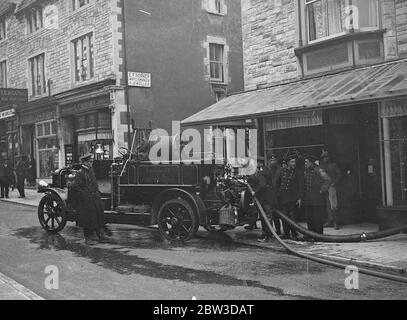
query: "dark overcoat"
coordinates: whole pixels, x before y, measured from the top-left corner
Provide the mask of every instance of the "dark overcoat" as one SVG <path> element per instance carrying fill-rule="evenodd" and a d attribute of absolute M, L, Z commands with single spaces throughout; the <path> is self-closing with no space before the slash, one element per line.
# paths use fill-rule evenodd
<path fill-rule="evenodd" d="M 304 184 L 303 201 L 304 205 L 313 206 L 325 206 L 326 204 L 325 196 L 327 193 L 332 181 L 328 175 L 317 166 L 315 166 L 304 170 Z"/>
<path fill-rule="evenodd" d="M 101 229 L 104 225 L 104 210 L 98 187 L 96 178 L 93 169 L 82 165 L 82 168 L 78 171 L 72 184 L 70 185 L 75 208 L 78 213 L 78 225 L 83 228 L 87 229 L 96 230 Z"/>
<path fill-rule="evenodd" d="M 4 164 L 1 164 L 0 167 L 0 183 L 3 183 L 9 185 L 13 183 L 13 181 L 14 177 L 12 168 L 9 166 L 5 167 Z"/>
<path fill-rule="evenodd" d="M 296 202 L 297 200 L 301 200 L 303 195 L 303 173 L 296 169 L 283 168 L 281 175 L 281 183 L 279 193 L 279 197 L 282 205 L 292 204 Z"/>

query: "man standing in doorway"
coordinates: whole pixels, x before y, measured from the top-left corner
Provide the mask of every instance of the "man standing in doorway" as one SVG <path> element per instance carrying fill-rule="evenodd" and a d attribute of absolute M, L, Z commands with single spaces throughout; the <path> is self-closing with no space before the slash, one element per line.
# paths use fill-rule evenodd
<path fill-rule="evenodd" d="M 311 231 L 319 234 L 323 234 L 323 227 L 326 207 L 325 196 L 331 184 L 331 181 L 328 175 L 320 168 L 316 164 L 317 157 L 316 157 L 310 155 L 305 157 L 304 184 L 304 193 L 303 202 L 308 228 Z M 313 240 L 312 238 L 305 236 L 304 240 Z"/>
<path fill-rule="evenodd" d="M 327 194 L 325 195 L 327 211 L 327 220 L 324 227 L 333 227 L 337 230 L 339 230 L 338 204 L 337 190 L 336 186 L 341 177 L 341 173 L 336 163 L 330 162 L 330 156 L 328 151 L 323 151 L 321 155 L 321 159 L 320 168 L 324 170 L 328 175 L 332 181 Z"/>
<path fill-rule="evenodd" d="M 297 170 L 297 157 L 294 153 L 287 156 L 287 167 L 282 169 L 281 182 L 279 193 L 281 207 L 282 213 L 286 215 L 295 222 L 297 222 L 297 218 L 295 212 L 296 206 L 301 207 L 302 200 L 303 184 L 303 174 Z M 290 238 L 296 241 L 298 240 L 298 234 L 287 222 L 283 222 L 284 235 L 283 239 L 287 239 Z"/>

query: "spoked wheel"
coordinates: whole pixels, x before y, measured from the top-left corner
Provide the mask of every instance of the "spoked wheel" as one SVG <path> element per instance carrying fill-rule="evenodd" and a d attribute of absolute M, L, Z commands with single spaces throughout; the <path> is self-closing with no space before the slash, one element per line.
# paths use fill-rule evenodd
<path fill-rule="evenodd" d="M 187 241 L 194 236 L 199 226 L 194 210 L 188 202 L 182 199 L 171 199 L 162 205 L 158 213 L 158 225 L 160 234 L 164 239 L 175 242 Z"/>
<path fill-rule="evenodd" d="M 51 194 L 46 194 L 41 200 L 39 204 L 38 211 L 38 216 L 40 223 L 45 231 L 53 233 L 57 233 L 63 230 L 67 222 L 65 210 L 65 206 L 61 199 L 57 195 Z"/>

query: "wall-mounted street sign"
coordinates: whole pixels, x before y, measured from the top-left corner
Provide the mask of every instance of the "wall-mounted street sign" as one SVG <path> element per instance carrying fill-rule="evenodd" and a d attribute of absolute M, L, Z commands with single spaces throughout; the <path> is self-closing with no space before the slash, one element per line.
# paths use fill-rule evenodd
<path fill-rule="evenodd" d="M 26 89 L 16 89 L 4 88 L 0 88 L 0 105 L 6 105 L 22 103 L 26 103 L 28 100 L 28 90 Z"/>
<path fill-rule="evenodd" d="M 140 87 L 151 88 L 151 75 L 150 73 L 132 72 L 128 72 L 128 82 L 129 86 L 136 87 Z"/>
<path fill-rule="evenodd" d="M 3 119 L 10 118 L 8 117 L 13 117 L 15 114 L 15 110 L 13 107 L 12 109 L 4 110 L 5 111 L 0 111 L 0 120 Z"/>

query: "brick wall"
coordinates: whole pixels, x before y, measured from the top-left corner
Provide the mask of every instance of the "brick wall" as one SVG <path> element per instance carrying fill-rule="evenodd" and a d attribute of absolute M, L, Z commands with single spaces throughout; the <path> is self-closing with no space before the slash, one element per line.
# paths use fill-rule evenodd
<path fill-rule="evenodd" d="M 405 0 L 395 0 L 396 14 L 396 22 L 397 40 L 398 52 L 400 57 L 404 57 L 407 56 L 407 1 Z"/>
<path fill-rule="evenodd" d="M 297 21 L 296 14 L 296 5 L 294 0 L 242 0 L 243 47 L 244 57 L 245 89 L 247 90 L 254 89 L 261 86 L 273 84 L 282 81 L 297 78 L 300 74 L 294 50 L 297 41 L 296 26 Z"/>
<path fill-rule="evenodd" d="M 69 1 L 61 0 L 57 1 L 48 1 L 44 6 L 55 5 L 58 10 L 58 28 L 43 28 L 32 34 L 27 34 L 24 13 L 10 16 L 7 20 L 7 39 L 0 43 L 0 60 L 6 59 L 8 68 L 8 86 L 18 88 L 29 88 L 30 84 L 28 68 L 28 59 L 38 54 L 45 53 L 46 80 L 52 79 L 51 94 L 56 94 L 83 84 L 87 84 L 109 78 L 120 76 L 117 65 L 113 48 L 118 48 L 118 36 L 114 37 L 114 28 L 121 27 L 116 23 L 118 12 L 110 0 L 94 0 L 88 5 L 76 11 L 72 11 L 69 5 Z M 89 32 L 93 32 L 94 36 L 95 76 L 91 81 L 80 84 L 74 84 L 72 80 L 72 58 L 71 41 Z"/>

